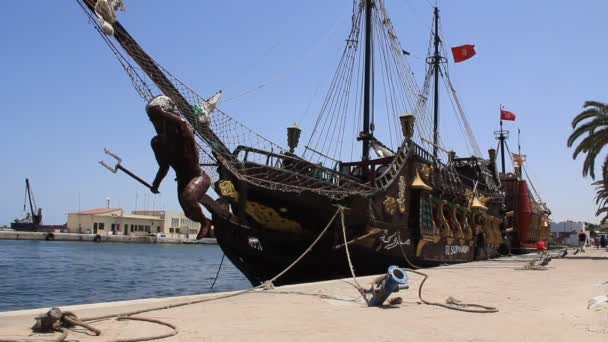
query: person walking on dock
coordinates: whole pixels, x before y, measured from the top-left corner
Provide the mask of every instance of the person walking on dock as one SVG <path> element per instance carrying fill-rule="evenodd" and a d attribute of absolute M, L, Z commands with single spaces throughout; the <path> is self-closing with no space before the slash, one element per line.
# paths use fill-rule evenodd
<path fill-rule="evenodd" d="M 582 228 L 578 234 L 578 241 L 579 251 L 583 253 L 585 252 L 585 249 L 584 249 L 587 238 L 587 236 L 584 230 Z"/>

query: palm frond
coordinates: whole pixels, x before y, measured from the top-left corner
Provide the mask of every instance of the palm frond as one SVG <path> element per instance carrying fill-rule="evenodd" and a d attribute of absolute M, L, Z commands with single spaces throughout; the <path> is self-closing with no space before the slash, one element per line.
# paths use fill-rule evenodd
<path fill-rule="evenodd" d="M 571 147 L 576 140 L 584 133 L 588 133 L 598 124 L 593 121 L 584 124 L 578 127 L 572 132 L 568 138 L 567 143 L 567 147 Z"/>
<path fill-rule="evenodd" d="M 604 108 L 608 108 L 608 103 L 592 100 L 588 100 L 584 102 L 583 107 L 583 108 L 592 107 Z"/>
<path fill-rule="evenodd" d="M 582 140 L 580 142 L 573 152 L 573 159 L 576 159 L 577 155 L 581 152 L 587 152 L 591 150 L 599 148 L 599 150 L 608 144 L 608 127 L 598 131 L 593 134 L 590 134 Z"/>
<path fill-rule="evenodd" d="M 592 107 L 594 108 L 589 108 L 583 111 L 576 116 L 573 120 L 571 124 L 573 129 L 582 121 L 602 114 L 602 111 L 596 107 Z"/>

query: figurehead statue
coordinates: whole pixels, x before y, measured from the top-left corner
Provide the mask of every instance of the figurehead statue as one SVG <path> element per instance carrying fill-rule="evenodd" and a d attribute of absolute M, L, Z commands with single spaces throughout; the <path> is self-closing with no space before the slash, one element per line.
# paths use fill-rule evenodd
<path fill-rule="evenodd" d="M 146 105 L 146 111 L 150 120 L 155 128 L 157 135 L 153 137 L 151 143 L 159 168 L 151 188 L 152 193 L 158 193 L 158 188 L 170 169 L 174 169 L 176 176 L 179 202 L 186 216 L 192 220 L 200 223 L 200 228 L 196 239 L 208 236 L 211 224 L 203 213 L 200 201 L 207 191 L 210 185 L 210 177 L 200 168 L 198 147 L 195 140 L 194 130 L 188 122 L 181 116 L 175 103 L 168 96 L 157 96 Z"/>

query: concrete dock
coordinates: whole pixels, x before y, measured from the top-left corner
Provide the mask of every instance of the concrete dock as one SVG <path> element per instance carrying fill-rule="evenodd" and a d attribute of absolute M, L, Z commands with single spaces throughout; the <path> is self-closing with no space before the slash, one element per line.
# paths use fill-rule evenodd
<path fill-rule="evenodd" d="M 417 293 L 422 277 L 408 272 L 411 288 L 392 295 L 402 297 L 403 303 L 398 307 L 370 308 L 361 300 L 357 291 L 350 285 L 351 279 L 278 287 L 272 290 L 261 290 L 227 298 L 174 308 L 145 313 L 137 316 L 159 319 L 176 325 L 180 333 L 163 341 L 426 341 L 608 341 L 608 304 L 588 310 L 588 299 L 608 294 L 608 252 L 589 248 L 586 253 L 573 256 L 571 252 L 565 259 L 553 259 L 545 271 L 520 270 L 531 255 L 462 264 L 422 270 L 430 276 L 424 286 L 422 295 L 427 301 L 444 302 L 449 295 L 465 303 L 475 303 L 499 308 L 499 313 L 469 313 L 421 304 Z M 69 333 L 68 340 L 103 341 L 150 336 L 172 331 L 168 327 L 141 321 L 119 321 L 110 319 L 92 323 L 103 332 L 101 336 L 93 336 L 78 328 Z M 223 296 L 224 293 L 62 307 L 74 312 L 81 318 L 109 314 L 119 314 L 135 310 Z M 51 339 L 57 335 L 32 335 L 30 328 L 34 316 L 48 309 L 0 313 L 0 339 Z M 357 278 L 365 287 L 374 277 Z"/>
<path fill-rule="evenodd" d="M 216 238 L 204 238 L 200 240 L 196 240 L 181 238 L 162 237 L 150 236 L 122 235 L 108 235 L 86 234 L 64 233 L 52 232 L 52 241 L 70 241 L 93 242 L 110 242 L 133 243 L 168 243 L 179 244 L 183 243 L 190 244 L 217 244 Z M 6 230 L 0 230 L 0 240 L 48 240 L 48 232 L 35 232 Z"/>

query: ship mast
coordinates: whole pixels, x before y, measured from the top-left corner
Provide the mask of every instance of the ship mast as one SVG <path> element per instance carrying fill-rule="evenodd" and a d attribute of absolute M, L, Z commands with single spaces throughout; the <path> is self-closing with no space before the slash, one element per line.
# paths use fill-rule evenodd
<path fill-rule="evenodd" d="M 362 161 L 366 161 L 369 160 L 370 141 L 371 135 L 373 132 L 373 122 L 370 126 L 370 117 L 373 112 L 373 62 L 372 57 L 373 59 L 373 28 L 372 17 L 374 4 L 374 0 L 363 0 L 365 3 L 365 54 L 364 58 L 365 62 L 364 71 L 364 93 L 363 116 L 363 130 L 359 138 L 363 141 Z"/>
<path fill-rule="evenodd" d="M 500 134 L 498 139 L 499 139 L 501 147 L 501 153 L 502 173 L 506 175 L 505 160 L 505 141 L 506 139 L 505 132 L 503 129 L 503 120 L 500 120 Z"/>
<path fill-rule="evenodd" d="M 438 7 L 434 7 L 434 54 L 431 60 L 434 70 L 434 115 L 433 138 L 433 156 L 435 160 L 437 160 L 438 154 L 438 149 L 439 143 L 438 139 L 439 111 L 439 72 L 441 57 L 439 53 L 439 48 L 440 40 L 438 30 L 439 12 Z"/>
<path fill-rule="evenodd" d="M 505 147 L 506 141 L 509 137 L 509 131 L 507 130 L 503 130 L 503 121 L 501 117 L 500 122 L 500 130 L 494 132 L 495 138 L 495 139 L 499 141 L 498 148 L 500 150 L 501 156 L 501 160 L 502 168 L 501 166 L 502 174 L 506 175 L 505 151 Z M 502 104 L 500 107 L 501 111 L 503 109 Z"/>

